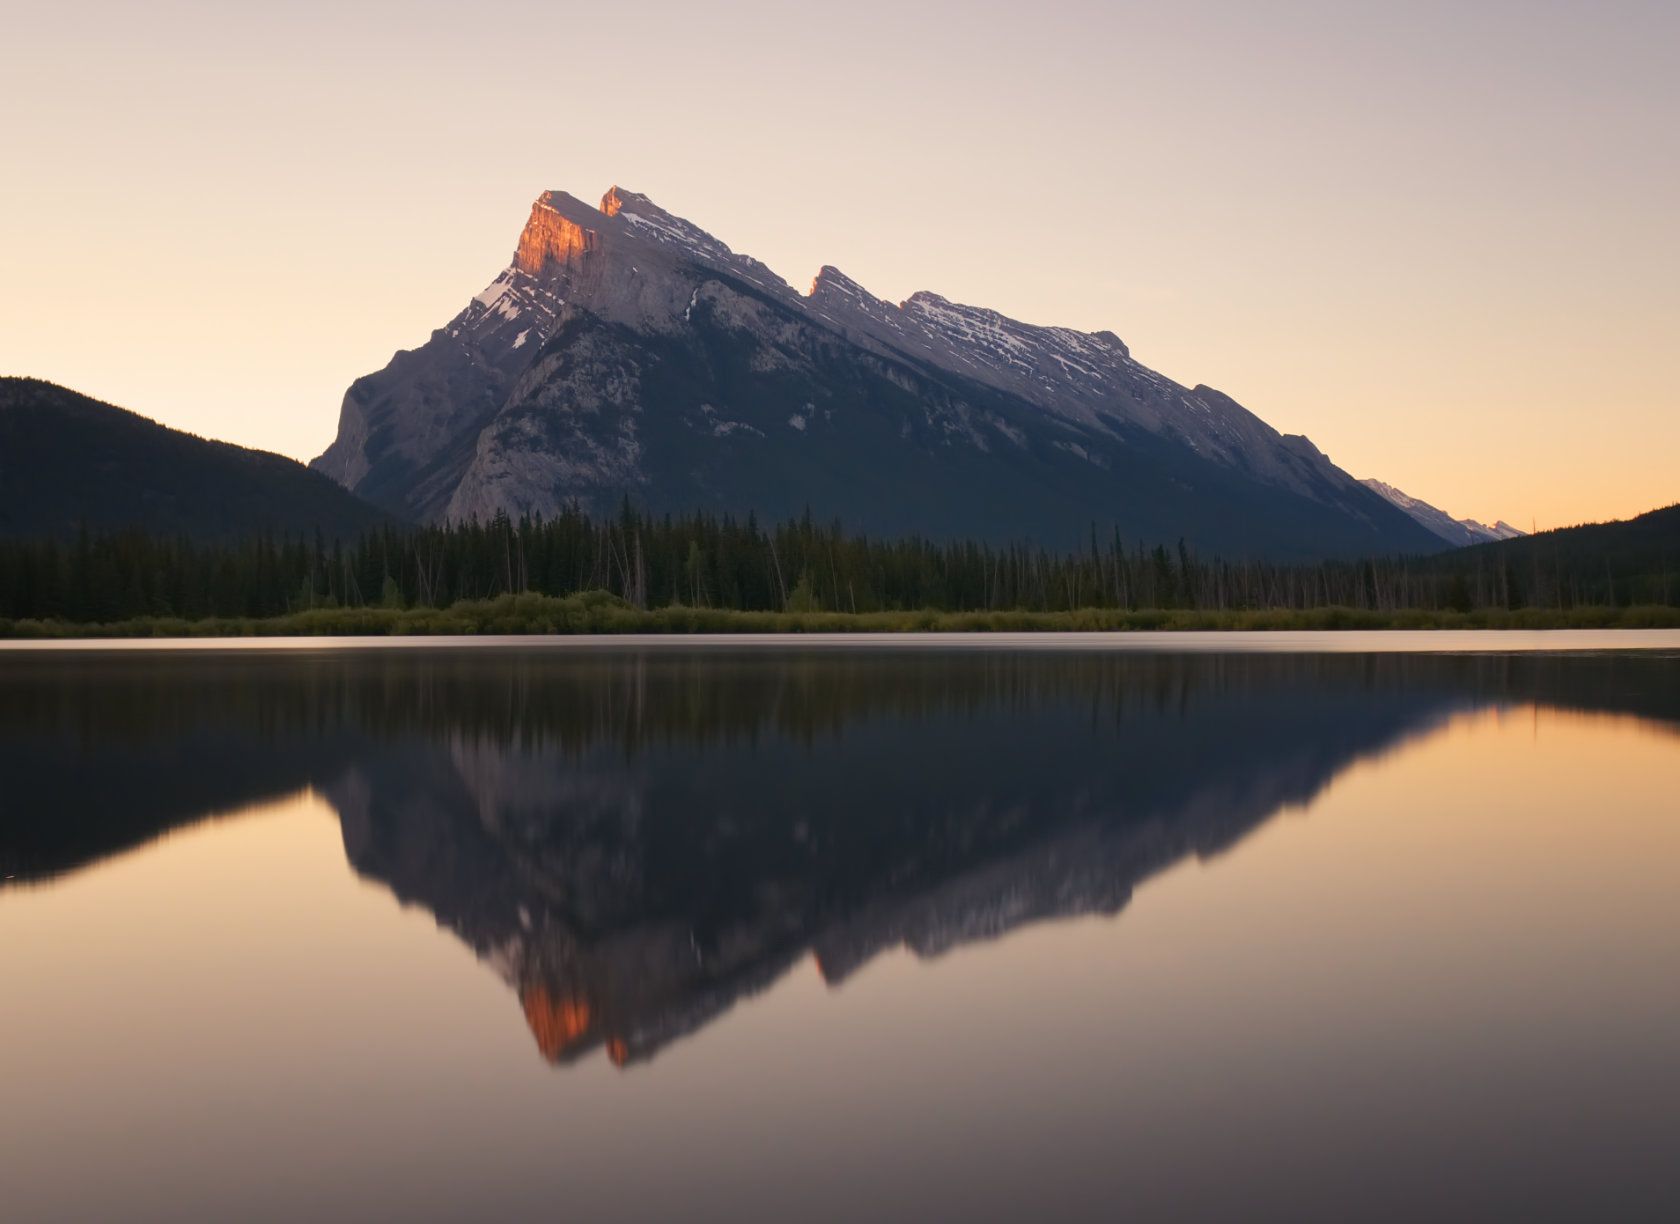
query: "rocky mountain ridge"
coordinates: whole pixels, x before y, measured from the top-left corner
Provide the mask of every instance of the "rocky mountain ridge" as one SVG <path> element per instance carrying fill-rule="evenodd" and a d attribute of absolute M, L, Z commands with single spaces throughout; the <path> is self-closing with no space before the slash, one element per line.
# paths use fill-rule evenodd
<path fill-rule="evenodd" d="M 1528 534 L 1501 519 L 1491 526 L 1469 518 L 1458 519 L 1430 504 L 1409 495 L 1392 485 L 1374 478 L 1366 478 L 1362 483 L 1408 515 L 1448 544 L 1462 546 L 1516 538 Z"/>
<path fill-rule="evenodd" d="M 314 465 L 350 489 L 402 516 L 434 521 L 554 512 L 568 504 L 608 513 L 626 496 L 653 509 L 793 516 L 806 509 L 872 532 L 1079 542 L 1095 526 L 1150 542 L 1179 540 L 1231 554 L 1318 555 L 1437 550 L 1438 538 L 1331 463 L 1307 438 L 1280 434 L 1227 396 L 1204 386 L 1184 387 L 1138 363 L 1115 334 L 1031 325 L 922 291 L 893 306 L 829 266 L 802 295 L 767 268 L 639 194 L 614 187 L 596 208 L 558 190 L 537 198 L 508 267 L 442 330 L 348 390 L 336 439 Z"/>

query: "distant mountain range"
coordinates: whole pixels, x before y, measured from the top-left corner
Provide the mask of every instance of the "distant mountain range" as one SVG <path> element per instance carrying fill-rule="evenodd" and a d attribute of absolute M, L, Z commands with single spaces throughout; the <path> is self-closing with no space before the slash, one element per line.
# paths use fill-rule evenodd
<path fill-rule="evenodd" d="M 83 526 L 95 531 L 141 528 L 158 534 L 229 540 L 263 530 L 297 536 L 320 530 L 329 536 L 353 536 L 389 516 L 303 465 L 283 456 L 196 437 L 47 382 L 25 378 L 0 378 L 0 536 L 72 535 Z"/>
<path fill-rule="evenodd" d="M 1443 541 L 1454 546 L 1464 546 L 1520 537 L 1527 533 L 1501 520 L 1490 526 L 1469 518 L 1455 519 L 1447 513 L 1380 480 L 1367 478 L 1362 483 L 1400 509 Z"/>
<path fill-rule="evenodd" d="M 897 305 L 878 299 L 833 267 L 822 268 L 808 294 L 799 294 L 762 265 L 640 195 L 614 187 L 596 208 L 560 191 L 537 198 L 508 268 L 424 344 L 350 386 L 336 439 L 313 466 L 396 516 L 427 522 L 557 510 L 568 504 L 610 514 L 625 496 L 656 512 L 702 510 L 784 519 L 806 511 L 876 534 L 1027 539 L 1066 548 L 1117 528 L 1126 540 L 1187 543 L 1203 552 L 1295 558 L 1440 551 L 1446 538 L 1340 469 L 1305 438 L 1281 434 L 1228 397 L 1206 386 L 1185 387 L 1139 364 L 1115 334 L 1036 326 L 922 291 Z"/>

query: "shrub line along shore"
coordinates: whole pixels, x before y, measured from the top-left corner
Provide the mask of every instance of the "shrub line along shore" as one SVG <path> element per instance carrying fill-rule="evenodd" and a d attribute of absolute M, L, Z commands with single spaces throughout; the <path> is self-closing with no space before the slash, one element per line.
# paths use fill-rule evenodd
<path fill-rule="evenodd" d="M 317 608 L 269 618 L 141 618 L 93 624 L 53 620 L 0 620 L 0 639 L 261 637 L 282 636 L 499 635 L 962 632 L 1274 631 L 1469 629 L 1633 629 L 1680 628 L 1680 608 L 1662 606 L 1490 609 L 1465 612 L 1413 610 L 1380 612 L 1339 607 L 1226 611 L 1179 609 L 1141 610 L 1093 608 L 1054 612 L 909 610 L 854 613 L 831 611 L 749 611 L 676 605 L 641 610 L 603 591 L 561 597 L 527 594 L 459 601 L 445 608 Z"/>

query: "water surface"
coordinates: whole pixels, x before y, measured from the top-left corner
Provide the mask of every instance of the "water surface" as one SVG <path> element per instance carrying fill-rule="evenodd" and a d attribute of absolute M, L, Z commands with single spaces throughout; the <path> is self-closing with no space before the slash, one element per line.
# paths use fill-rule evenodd
<path fill-rule="evenodd" d="M 591 1217 L 766 1218 L 1676 1218 L 1680 1121 L 1680 650 L 1672 636 L 1433 636 L 1438 648 L 1352 634 L 1291 641 L 1081 642 L 432 644 L 0 652 L 0 1178 L 10 1219 Z"/>

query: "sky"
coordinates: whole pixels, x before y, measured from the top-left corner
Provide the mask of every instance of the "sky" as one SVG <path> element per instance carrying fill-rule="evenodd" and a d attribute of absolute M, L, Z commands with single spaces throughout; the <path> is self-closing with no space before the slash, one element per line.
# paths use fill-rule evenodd
<path fill-rule="evenodd" d="M 614 184 L 644 193 L 803 287 L 828 262 L 892 301 L 924 288 L 1033 322 L 1116 331 L 1140 361 L 1183 383 L 1216 386 L 1283 431 L 1305 433 L 1354 476 L 1378 476 L 1455 514 L 1543 527 L 1629 516 L 1680 498 L 1680 4 L 1664 2 L 1156 3 L 574 3 L 515 0 L 239 4 L 87 0 L 74 6 L 0 0 L 0 374 L 43 376 L 189 431 L 310 459 L 330 443 L 348 383 L 427 339 L 506 265 L 533 198 L 551 188 L 594 200 Z"/>

